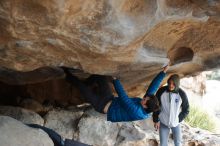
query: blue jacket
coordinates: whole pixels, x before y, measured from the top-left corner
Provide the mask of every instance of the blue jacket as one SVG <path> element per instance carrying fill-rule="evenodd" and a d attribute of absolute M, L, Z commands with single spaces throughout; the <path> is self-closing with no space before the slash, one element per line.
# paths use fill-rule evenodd
<path fill-rule="evenodd" d="M 132 121 L 145 119 L 150 117 L 149 112 L 148 114 L 142 106 L 141 103 L 142 98 L 137 97 L 133 98 L 129 98 L 125 91 L 124 91 L 123 87 L 118 79 L 117 79 L 113 81 L 114 87 L 118 95 L 118 97 L 115 97 L 112 101 L 107 113 L 107 120 L 113 122 Z M 149 95 L 154 95 L 158 89 L 160 85 L 160 84 L 165 76 L 165 74 L 164 72 L 160 72 L 153 80 L 150 85 L 148 89 L 146 94 Z"/>

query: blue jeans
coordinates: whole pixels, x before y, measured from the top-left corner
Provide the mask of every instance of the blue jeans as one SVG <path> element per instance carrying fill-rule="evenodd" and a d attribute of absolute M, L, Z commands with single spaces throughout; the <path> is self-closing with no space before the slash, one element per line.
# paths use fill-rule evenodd
<path fill-rule="evenodd" d="M 74 140 L 68 139 L 63 140 L 61 136 L 58 133 L 51 129 L 37 124 L 27 124 L 25 125 L 29 126 L 33 128 L 37 128 L 41 129 L 46 132 L 53 142 L 54 144 L 54 146 L 91 146 Z"/>
<path fill-rule="evenodd" d="M 160 137 L 160 146 L 168 146 L 168 142 L 170 130 L 171 129 L 173 135 L 174 141 L 175 146 L 181 146 L 181 129 L 180 125 L 176 126 L 177 127 L 172 127 L 170 128 L 165 125 L 162 123 L 160 123 L 159 135 Z"/>

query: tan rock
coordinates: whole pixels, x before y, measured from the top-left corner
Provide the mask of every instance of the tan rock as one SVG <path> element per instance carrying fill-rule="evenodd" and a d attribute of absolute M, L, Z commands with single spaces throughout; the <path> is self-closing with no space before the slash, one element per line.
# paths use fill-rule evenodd
<path fill-rule="evenodd" d="M 0 10 L 1 25 L 0 30 L 0 55 L 2 59 L 0 61 L 0 66 L 18 71 L 30 71 L 47 66 L 67 66 L 77 68 L 89 73 L 103 74 L 107 74 L 111 75 L 120 74 L 126 83 L 137 83 L 141 81 L 146 81 L 151 79 L 151 75 L 156 73 L 164 62 L 170 59 L 173 65 L 171 72 L 178 72 L 184 76 L 193 74 L 193 73 L 217 67 L 219 63 L 217 59 L 220 55 L 219 33 L 220 27 L 218 18 L 220 13 L 219 11 L 220 3 L 217 1 L 191 1 L 177 0 L 173 1 L 169 0 L 146 1 L 138 0 L 107 1 L 101 0 L 72 1 L 70 0 L 63 2 L 50 1 L 42 2 L 29 1 L 23 0 L 15 2 L 11 0 L 5 1 L 1 1 Z M 33 82 L 42 81 L 42 77 L 37 77 Z M 130 76 L 138 76 L 137 80 L 130 79 Z M 61 77 L 53 75 L 54 78 Z"/>
<path fill-rule="evenodd" d="M 34 112 L 23 108 L 10 106 L 0 106 L 0 115 L 4 116 L 8 116 L 20 121 L 24 123 L 31 124 L 36 124 L 43 125 L 44 123 L 44 119 L 38 114 Z"/>

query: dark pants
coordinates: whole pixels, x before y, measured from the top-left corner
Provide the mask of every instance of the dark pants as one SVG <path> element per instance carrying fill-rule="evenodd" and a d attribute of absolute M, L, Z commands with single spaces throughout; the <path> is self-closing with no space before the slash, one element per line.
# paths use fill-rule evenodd
<path fill-rule="evenodd" d="M 61 136 L 53 130 L 43 126 L 36 124 L 25 124 L 33 128 L 37 128 L 41 129 L 47 133 L 48 135 L 52 140 L 54 144 L 54 146 L 89 146 L 89 145 L 81 143 L 77 141 L 69 139 L 62 140 Z"/>
<path fill-rule="evenodd" d="M 112 92 L 112 91 L 108 83 L 106 76 L 97 75 L 93 75 L 89 77 L 86 81 L 86 84 L 78 79 L 78 78 L 70 74 L 67 74 L 66 76 L 66 80 L 68 81 L 80 90 L 81 95 L 95 108 L 95 110 L 101 113 L 104 113 L 104 108 L 108 102 L 112 100 L 114 98 Z M 93 90 L 87 86 L 94 87 Z"/>

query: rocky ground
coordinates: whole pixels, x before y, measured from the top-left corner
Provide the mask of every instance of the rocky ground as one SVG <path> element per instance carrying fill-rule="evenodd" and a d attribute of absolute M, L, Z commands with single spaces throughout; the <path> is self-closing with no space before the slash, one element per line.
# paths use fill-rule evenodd
<path fill-rule="evenodd" d="M 24 125 L 23 123 L 34 123 L 38 124 L 43 125 L 52 129 L 59 133 L 62 137 L 77 140 L 84 143 L 90 144 L 96 146 L 159 146 L 159 138 L 158 133 L 154 130 L 152 121 L 151 119 L 138 121 L 134 122 L 120 123 L 112 123 L 106 121 L 106 115 L 100 114 L 89 108 L 82 109 L 73 107 L 66 109 L 51 108 L 44 116 L 41 116 L 35 112 L 25 109 L 18 107 L 4 106 L 0 106 L 0 129 L 1 133 L 5 133 L 0 135 L 1 146 L 9 145 L 14 146 L 36 146 L 44 144 L 48 146 L 53 145 L 47 135 L 43 131 L 39 130 L 32 129 Z M 220 146 L 220 137 L 210 132 L 196 128 L 193 128 L 182 122 L 181 126 L 183 130 L 183 140 L 184 146 Z M 172 146 L 172 140 L 170 136 L 169 145 Z M 27 135 L 28 135 L 32 137 L 27 139 Z M 16 136 L 18 132 L 20 136 Z M 8 137 L 12 137 L 9 141 Z"/>

